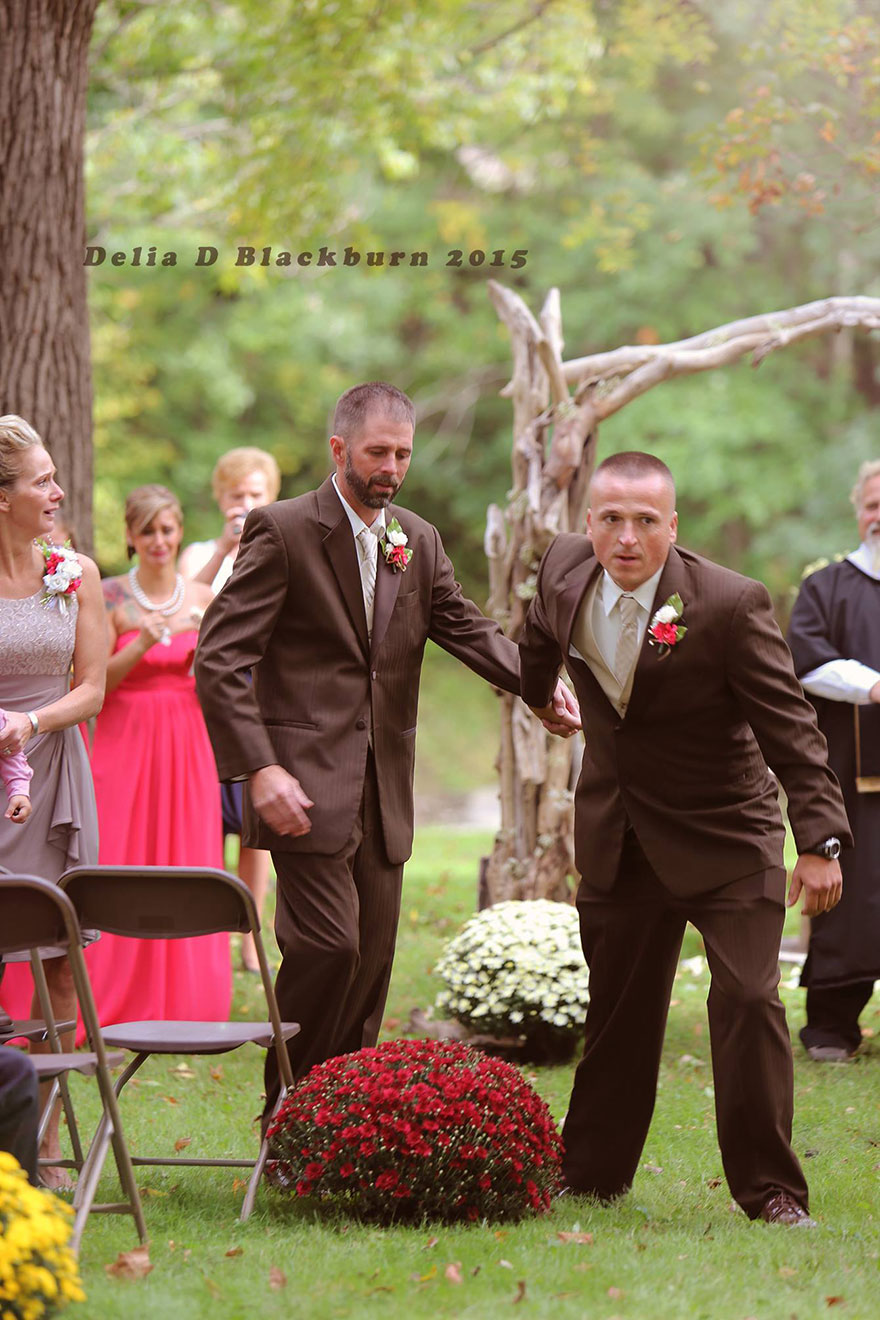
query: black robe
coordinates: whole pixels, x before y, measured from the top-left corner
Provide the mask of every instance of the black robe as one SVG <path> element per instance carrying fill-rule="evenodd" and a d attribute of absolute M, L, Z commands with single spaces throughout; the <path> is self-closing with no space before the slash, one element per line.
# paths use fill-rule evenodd
<path fill-rule="evenodd" d="M 842 855 L 843 895 L 839 904 L 828 913 L 812 919 L 808 956 L 801 977 L 801 984 L 813 987 L 830 987 L 880 979 L 880 793 L 858 793 L 855 786 L 856 760 L 853 703 L 831 700 L 806 693 L 817 710 L 818 722 L 829 744 L 829 765 L 840 782 L 856 845 Z M 787 639 L 793 655 L 799 678 L 832 659 L 854 659 L 880 672 L 880 583 L 847 560 L 820 569 L 804 581 L 793 611 Z M 880 774 L 880 704 L 859 705 L 862 774 Z"/>

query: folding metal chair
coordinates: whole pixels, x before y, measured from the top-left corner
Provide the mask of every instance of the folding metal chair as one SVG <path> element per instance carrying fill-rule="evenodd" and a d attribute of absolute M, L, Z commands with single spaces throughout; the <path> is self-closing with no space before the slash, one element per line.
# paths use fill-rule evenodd
<path fill-rule="evenodd" d="M 236 877 L 216 868 L 97 866 L 72 868 L 59 881 L 76 908 L 81 924 L 115 935 L 136 938 L 185 938 L 221 932 L 252 933 L 270 1020 L 258 1022 L 145 1021 L 114 1024 L 102 1028 L 107 1044 L 132 1051 L 135 1056 L 116 1082 L 117 1095 L 151 1055 L 219 1055 L 251 1043 L 276 1050 L 281 1086 L 276 1112 L 294 1082 L 285 1042 L 300 1031 L 299 1023 L 282 1023 L 260 934 L 259 920 L 250 890 Z M 240 1218 L 244 1222 L 250 1215 L 267 1157 L 267 1142 L 263 1138 L 257 1159 L 131 1156 L 134 1165 L 252 1168 Z"/>
<path fill-rule="evenodd" d="M 72 903 L 56 885 L 30 875 L 0 875 L 0 955 L 45 946 L 66 946 L 90 1050 L 73 1053 L 60 1053 L 48 995 L 44 1004 L 54 1052 L 32 1056 L 39 1081 L 55 1081 L 73 1072 L 96 1077 L 102 1105 L 102 1114 L 88 1151 L 84 1156 L 71 1105 L 68 1114 L 75 1159 L 50 1162 L 80 1171 L 73 1202 L 75 1215 L 71 1246 L 77 1252 L 89 1212 L 132 1213 L 142 1243 L 147 1236 L 138 1190 L 123 1133 L 116 1093 L 109 1070 L 125 1061 L 123 1052 L 107 1052 L 99 1027 L 90 984 L 83 957 L 81 931 Z M 106 1156 L 111 1144 L 126 1201 L 109 1204 L 95 1204 L 94 1199 Z M 38 957 L 32 960 L 35 972 L 43 970 Z"/>

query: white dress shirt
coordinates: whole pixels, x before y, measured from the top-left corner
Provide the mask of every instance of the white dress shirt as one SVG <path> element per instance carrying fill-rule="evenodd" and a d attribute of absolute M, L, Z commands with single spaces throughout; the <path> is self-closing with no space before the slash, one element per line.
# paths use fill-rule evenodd
<path fill-rule="evenodd" d="M 603 570 L 602 580 L 594 597 L 591 622 L 596 641 L 609 668 L 613 673 L 621 622 L 620 610 L 616 608 L 622 595 L 628 595 L 635 599 L 639 607 L 638 616 L 638 642 L 641 647 L 648 624 L 652 607 L 663 567 L 633 591 L 627 592 L 612 579 L 607 570 Z"/>
<path fill-rule="evenodd" d="M 837 658 L 820 665 L 803 676 L 801 682 L 806 691 L 823 698 L 855 704 L 870 704 L 870 691 L 880 680 L 880 672 L 852 658 Z M 880 580 L 880 573 L 875 565 L 874 554 L 866 543 L 862 544 L 846 558 L 873 580 Z"/>
<path fill-rule="evenodd" d="M 341 502 L 350 523 L 358 556 L 359 567 L 363 565 L 365 560 L 365 553 L 359 537 L 361 531 L 366 530 L 376 537 L 378 550 L 378 540 L 385 531 L 386 527 L 384 509 L 380 509 L 372 525 L 366 524 L 341 493 L 334 473 L 331 478 L 335 490 Z M 372 604 L 364 594 L 365 613 L 371 624 Z M 364 589 L 362 570 L 362 591 Z"/>

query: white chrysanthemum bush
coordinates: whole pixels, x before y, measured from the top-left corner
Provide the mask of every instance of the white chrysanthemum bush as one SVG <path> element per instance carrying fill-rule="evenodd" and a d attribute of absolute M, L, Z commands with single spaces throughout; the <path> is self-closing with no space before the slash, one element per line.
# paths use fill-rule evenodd
<path fill-rule="evenodd" d="M 537 1058 L 567 1058 L 582 1035 L 588 999 L 588 974 L 581 947 L 577 911 L 567 904 L 542 899 L 505 901 L 473 915 L 446 947 L 435 969 L 445 984 L 436 1001 L 436 1009 L 474 1031 L 492 1036 L 524 1038 L 530 1053 Z"/>

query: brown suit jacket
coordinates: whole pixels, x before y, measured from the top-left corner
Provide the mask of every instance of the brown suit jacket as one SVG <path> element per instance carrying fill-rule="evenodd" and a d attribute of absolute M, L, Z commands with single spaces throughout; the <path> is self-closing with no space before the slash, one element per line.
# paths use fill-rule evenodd
<path fill-rule="evenodd" d="M 520 692 L 517 647 L 462 594 L 436 528 L 406 509 L 389 505 L 386 518 L 397 517 L 414 552 L 405 572 L 394 572 L 379 553 L 371 645 L 368 638 L 357 551 L 348 518 L 329 478 L 318 490 L 249 513 L 233 574 L 205 614 L 195 664 L 196 681 L 221 780 L 241 779 L 262 766 L 278 763 L 295 776 L 313 801 L 310 834 L 299 838 L 276 836 L 245 801 L 246 841 L 252 846 L 327 854 L 337 852 L 349 839 L 361 800 L 371 727 L 384 835 L 389 861 L 398 865 L 410 856 L 413 828 L 412 787 L 419 681 L 425 643 L 429 637 L 491 683 L 511 692 Z"/>
<path fill-rule="evenodd" d="M 839 785 L 827 766 L 825 741 L 795 676 L 790 655 L 774 619 L 769 595 L 762 585 L 682 549 L 671 547 L 652 608 L 656 610 L 676 592 L 682 597 L 686 635 L 664 656 L 645 638 L 637 662 L 629 707 L 621 719 L 586 664 L 569 653 L 572 626 L 587 588 L 601 570 L 586 536 L 559 535 L 545 554 L 520 645 L 523 697 L 530 705 L 545 706 L 562 662 L 568 667 L 579 699 L 587 747 L 576 792 L 575 849 L 578 868 L 589 887 L 607 892 L 615 883 L 626 824 L 631 823 L 656 874 L 672 892 L 690 896 L 782 864 L 784 834 L 771 767 L 787 793 L 789 816 L 799 851 L 807 850 L 833 834 L 849 845 L 851 839 Z"/>

